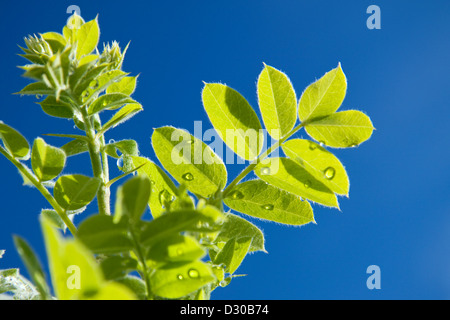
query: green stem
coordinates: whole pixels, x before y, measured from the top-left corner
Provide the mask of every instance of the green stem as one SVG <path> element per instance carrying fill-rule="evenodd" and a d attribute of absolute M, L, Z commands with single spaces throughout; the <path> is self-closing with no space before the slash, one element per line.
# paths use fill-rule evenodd
<path fill-rule="evenodd" d="M 143 272 L 143 276 L 146 286 L 147 292 L 146 296 L 147 300 L 149 300 L 151 295 L 151 288 L 149 276 L 149 270 L 144 256 L 136 235 L 134 231 L 131 226 L 129 231 L 132 237 L 135 247 L 135 252 L 138 258 L 140 263 L 142 264 Z"/>
<path fill-rule="evenodd" d="M 279 140 L 269 148 L 256 159 L 237 176 L 223 191 L 223 197 L 225 197 L 234 187 L 236 185 L 247 175 L 263 160 L 279 147 L 282 143 L 288 139 L 294 134 L 300 130 L 307 123 L 301 123 L 290 131 L 285 137 Z"/>
<path fill-rule="evenodd" d="M 46 199 L 49 203 L 54 209 L 63 221 L 72 234 L 73 235 L 77 234 L 77 229 L 70 219 L 68 217 L 64 209 L 59 205 L 55 199 L 49 192 L 45 186 L 43 186 L 41 182 L 19 161 L 11 155 L 4 149 L 0 146 L 0 153 L 4 155 L 8 160 L 14 164 L 17 168 L 41 193 Z"/>
<path fill-rule="evenodd" d="M 108 178 L 109 174 L 105 174 L 104 170 L 108 170 L 109 169 L 104 167 L 104 164 L 107 160 L 105 155 L 102 161 L 102 147 L 101 140 L 97 139 L 95 130 L 93 126 L 85 108 L 80 109 L 85 127 L 86 136 L 89 139 L 88 146 L 91 162 L 93 170 L 93 175 L 101 180 L 101 184 L 99 189 L 97 193 L 97 197 L 99 212 L 99 214 L 110 215 L 110 194 L 108 186 L 107 188 Z"/>

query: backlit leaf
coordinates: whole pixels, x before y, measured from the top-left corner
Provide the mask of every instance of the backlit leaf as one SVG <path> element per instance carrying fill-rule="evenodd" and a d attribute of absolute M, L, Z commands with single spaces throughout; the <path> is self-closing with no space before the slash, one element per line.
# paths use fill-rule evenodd
<path fill-rule="evenodd" d="M 290 81 L 286 75 L 273 67 L 265 65 L 265 66 L 259 77 L 257 85 L 257 89 L 259 105 L 264 123 L 268 132 L 274 139 L 278 139 L 282 138 L 293 129 L 294 126 L 297 119 L 297 101 L 295 92 Z"/>
<path fill-rule="evenodd" d="M 94 177 L 93 178 L 78 174 L 66 175 L 62 176 L 57 180 L 53 191 L 55 199 L 61 207 L 67 210 L 76 210 L 88 205 L 93 200 L 96 195 L 97 191 L 100 186 L 101 180 Z"/>
<path fill-rule="evenodd" d="M 143 110 L 142 106 L 138 103 L 130 103 L 121 108 L 121 109 L 112 116 L 110 120 L 109 120 L 104 124 L 100 130 L 101 133 L 103 133 L 112 128 L 113 128 L 126 121 L 135 115 L 139 112 Z"/>
<path fill-rule="evenodd" d="M 251 216 L 281 223 L 293 225 L 302 225 L 314 221 L 312 208 L 307 201 L 302 201 L 299 197 L 279 189 L 260 180 L 250 180 L 239 184 L 234 187 L 232 192 L 226 197 L 224 201 L 226 205 L 235 210 Z"/>
<path fill-rule="evenodd" d="M 170 262 L 193 261 L 202 258 L 206 253 L 202 246 L 198 242 L 194 237 L 177 234 L 162 240 L 158 242 L 149 249 L 147 256 L 148 259 L 159 262 Z"/>
<path fill-rule="evenodd" d="M 200 288 L 216 279 L 212 271 L 210 266 L 200 261 L 196 261 L 191 263 L 170 263 L 154 271 L 150 278 L 151 289 L 154 294 L 160 297 L 172 299 L 179 298 L 197 290 Z"/>
<path fill-rule="evenodd" d="M 233 89 L 222 84 L 216 83 L 206 83 L 202 93 L 202 98 L 204 107 L 212 124 L 222 139 L 237 155 L 246 160 L 252 160 L 256 158 L 262 150 L 263 144 L 263 136 L 260 122 L 255 112 L 245 98 L 239 93 Z"/>
<path fill-rule="evenodd" d="M 271 158 L 270 164 L 265 164 L 261 163 L 257 165 L 254 171 L 257 176 L 264 181 L 276 187 L 303 198 L 328 206 L 338 208 L 338 204 L 336 196 L 331 190 L 318 180 L 301 166 L 293 160 L 286 158 Z"/>
<path fill-rule="evenodd" d="M 354 110 L 349 110 L 336 113 L 309 123 L 305 128 L 307 133 L 314 139 L 323 143 L 328 146 L 338 148 L 343 148 L 354 147 L 369 139 L 374 129 L 370 118 L 362 112 Z"/>
<path fill-rule="evenodd" d="M 49 145 L 41 138 L 37 138 L 34 142 L 31 157 L 31 163 L 33 171 L 40 181 L 47 181 L 52 179 L 58 176 L 62 171 L 65 165 L 66 160 L 66 156 L 63 150 Z"/>
<path fill-rule="evenodd" d="M 16 130 L 0 121 L 0 140 L 2 140 L 4 147 L 16 158 L 25 160 L 29 159 L 30 151 L 30 147 L 28 141 Z"/>
<path fill-rule="evenodd" d="M 98 23 L 96 18 L 95 19 L 83 24 L 76 32 L 75 40 L 77 43 L 77 59 L 92 52 L 96 47 L 99 40 L 100 32 Z"/>
<path fill-rule="evenodd" d="M 249 250 L 252 241 L 252 237 L 243 237 L 237 238 L 230 239 L 214 258 L 214 264 L 220 265 L 221 264 L 226 264 L 226 271 L 231 274 L 235 272 L 242 262 Z"/>
<path fill-rule="evenodd" d="M 171 127 L 162 127 L 155 130 L 152 136 L 152 145 L 159 160 L 166 170 L 179 182 L 185 184 L 191 192 L 207 197 L 225 186 L 227 179 L 227 172 L 222 160 L 204 143 L 200 140 L 194 137 L 185 131 Z"/>
<path fill-rule="evenodd" d="M 343 72 L 340 63 L 338 67 L 328 72 L 321 78 L 307 87 L 300 98 L 299 105 L 299 117 L 301 121 L 307 121 L 332 114 L 340 107 L 345 97 L 347 86 L 346 78 Z"/>
<path fill-rule="evenodd" d="M 282 147 L 285 154 L 290 158 L 306 169 L 310 173 L 334 192 L 343 195 L 348 195 L 349 189 L 349 180 L 344 167 L 336 156 L 318 144 L 312 141 L 300 139 L 292 139 L 285 142 Z"/>

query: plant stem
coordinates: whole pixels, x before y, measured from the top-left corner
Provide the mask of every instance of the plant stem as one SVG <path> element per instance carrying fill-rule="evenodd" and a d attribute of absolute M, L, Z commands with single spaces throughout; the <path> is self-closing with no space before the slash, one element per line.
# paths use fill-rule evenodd
<path fill-rule="evenodd" d="M 88 144 L 88 148 L 90 156 L 93 171 L 93 175 L 101 180 L 101 184 L 99 189 L 97 193 L 97 198 L 99 213 L 105 215 L 110 215 L 110 194 L 108 186 L 107 188 L 108 178 L 109 174 L 105 174 L 105 170 L 108 171 L 108 168 L 103 165 L 107 162 L 106 155 L 105 153 L 102 161 L 102 145 L 101 140 L 97 139 L 95 130 L 93 126 L 85 108 L 80 108 L 81 113 L 85 127 L 86 136 L 89 140 Z"/>
<path fill-rule="evenodd" d="M 307 123 L 301 123 L 295 127 L 283 138 L 279 140 L 269 148 L 256 159 L 239 174 L 223 191 L 223 197 L 225 197 L 234 187 L 237 184 L 248 174 L 263 160 L 279 147 L 280 145 L 294 134 L 300 130 Z"/>
<path fill-rule="evenodd" d="M 146 286 L 147 292 L 146 296 L 147 300 L 149 300 L 151 295 L 151 289 L 150 283 L 148 265 L 147 267 L 146 261 L 136 235 L 132 227 L 129 230 L 129 231 L 132 237 L 135 247 L 135 252 L 138 258 L 140 263 L 142 264 L 143 272 L 143 276 Z"/>
<path fill-rule="evenodd" d="M 41 182 L 19 161 L 11 155 L 4 149 L 0 146 L 0 153 L 4 155 L 10 162 L 12 162 L 23 175 L 30 180 L 30 181 L 41 193 L 46 199 L 49 203 L 54 209 L 63 221 L 74 237 L 77 233 L 77 229 L 70 219 L 68 217 L 64 209 L 59 205 L 55 199 L 49 192 L 45 186 L 43 186 Z"/>

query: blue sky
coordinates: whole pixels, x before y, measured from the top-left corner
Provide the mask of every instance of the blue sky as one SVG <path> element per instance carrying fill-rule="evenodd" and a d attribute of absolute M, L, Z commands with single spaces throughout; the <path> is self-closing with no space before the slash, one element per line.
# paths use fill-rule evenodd
<path fill-rule="evenodd" d="M 140 75 L 134 98 L 143 104 L 145 111 L 108 134 L 107 139 L 135 138 L 143 155 L 156 159 L 149 144 L 153 128 L 169 124 L 194 132 L 194 121 L 203 121 L 203 130 L 211 127 L 201 102 L 202 81 L 225 83 L 237 90 L 257 109 L 256 80 L 265 63 L 282 70 L 288 74 L 299 96 L 307 85 L 341 63 L 348 80 L 348 92 L 341 109 L 359 109 L 369 114 L 377 130 L 369 141 L 352 150 L 332 150 L 345 165 L 351 180 L 350 198 L 340 198 L 341 212 L 314 205 L 317 225 L 311 224 L 298 228 L 251 220 L 265 231 L 268 254 L 258 253 L 248 256 L 238 271 L 249 276 L 233 280 L 229 287 L 214 291 L 214 299 L 450 299 L 450 177 L 449 162 L 450 156 L 448 127 L 450 94 L 448 76 L 450 69 L 450 1 L 267 1 L 129 1 L 120 1 L 35 1 L 28 3 L 8 1 L 2 4 L 0 67 L 3 75 L 0 79 L 0 119 L 17 129 L 29 139 L 50 132 L 74 132 L 68 121 L 48 118 L 34 102 L 35 98 L 12 95 L 28 83 L 16 66 L 25 63 L 17 54 L 25 36 L 31 33 L 61 30 L 68 17 L 65 9 L 72 4 L 78 5 L 84 18 L 89 21 L 99 14 L 102 42 L 117 40 L 124 46 L 132 41 L 124 64 L 124 70 Z M 18 234 L 26 238 L 37 251 L 42 261 L 47 262 L 37 218 L 40 208 L 49 206 L 37 191 L 23 186 L 15 168 L 5 159 L 0 157 L 0 199 L 2 206 L 0 214 L 0 249 L 8 250 L 0 263 L 0 269 L 22 265 L 13 247 L 12 234 Z M 366 27 L 367 7 L 373 3 L 381 7 L 381 30 L 370 30 Z M 381 290 L 367 290 L 366 267 L 377 264 L 381 270 Z M 89 174 L 87 157 L 69 158 L 67 172 Z M 228 165 L 229 177 L 235 177 L 244 166 Z M 63 142 L 49 138 L 47 142 L 57 145 Z M 297 137 L 307 137 L 303 130 Z"/>

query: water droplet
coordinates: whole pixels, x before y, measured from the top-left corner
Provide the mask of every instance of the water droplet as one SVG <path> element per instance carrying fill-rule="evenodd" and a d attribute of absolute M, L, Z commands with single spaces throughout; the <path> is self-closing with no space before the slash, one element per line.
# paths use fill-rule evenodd
<path fill-rule="evenodd" d="M 236 190 L 231 193 L 229 197 L 234 200 L 238 200 L 244 198 L 244 196 L 241 192 Z"/>
<path fill-rule="evenodd" d="M 103 108 L 104 107 L 108 104 L 106 100 L 104 100 L 102 104 Z"/>
<path fill-rule="evenodd" d="M 325 169 L 324 172 L 325 177 L 329 180 L 333 179 L 335 175 L 336 171 L 333 167 L 329 167 Z"/>
<path fill-rule="evenodd" d="M 166 202 L 171 201 L 171 197 L 172 198 L 170 194 L 167 190 L 163 189 L 159 194 L 159 201 L 162 206 L 164 206 Z"/>
<path fill-rule="evenodd" d="M 187 172 L 189 173 L 185 173 L 182 177 L 182 178 L 187 181 L 191 181 L 195 178 L 194 177 L 191 173 Z"/>
<path fill-rule="evenodd" d="M 262 169 L 261 167 L 260 173 L 263 175 L 269 175 L 270 173 L 270 168 L 268 167 L 263 167 Z"/>
<path fill-rule="evenodd" d="M 313 151 L 314 150 L 317 148 L 317 144 L 311 141 L 309 147 L 309 149 Z"/>
<path fill-rule="evenodd" d="M 99 84 L 98 80 L 96 79 L 92 81 L 91 82 L 89 86 L 93 89 L 94 89 L 94 90 L 98 88 Z"/>
<path fill-rule="evenodd" d="M 155 185 L 155 181 L 154 180 L 150 180 L 151 185 Z"/>
<path fill-rule="evenodd" d="M 115 142 L 115 140 L 113 139 L 111 139 L 107 142 L 110 144 L 114 144 Z"/>
<path fill-rule="evenodd" d="M 184 278 L 182 274 L 178 274 L 177 277 L 178 280 L 183 280 Z"/>
<path fill-rule="evenodd" d="M 117 165 L 120 170 L 123 166 L 123 159 L 121 156 L 117 161 Z"/>
<path fill-rule="evenodd" d="M 227 281 L 223 280 L 221 282 L 220 280 L 219 286 L 221 287 L 225 287 L 227 285 Z"/>
<path fill-rule="evenodd" d="M 323 141 L 319 141 L 319 145 L 323 147 L 325 144 L 325 142 Z"/>
<path fill-rule="evenodd" d="M 184 251 L 180 248 L 179 247 L 176 251 L 176 255 L 179 256 L 183 255 Z"/>
<path fill-rule="evenodd" d="M 351 148 L 353 148 L 357 147 L 357 144 L 354 144 L 350 145 Z"/>
<path fill-rule="evenodd" d="M 195 269 L 190 269 L 188 272 L 189 277 L 192 278 L 198 278 L 199 276 L 199 272 Z"/>
<path fill-rule="evenodd" d="M 36 99 L 41 99 L 42 97 L 42 95 L 38 94 L 34 97 L 36 97 Z"/>
<path fill-rule="evenodd" d="M 266 210 L 272 210 L 274 209 L 274 205 L 270 204 L 265 204 L 267 205 L 263 205 L 262 208 Z"/>
<path fill-rule="evenodd" d="M 308 180 L 304 183 L 305 188 L 309 188 L 311 186 L 311 182 L 312 181 Z"/>

